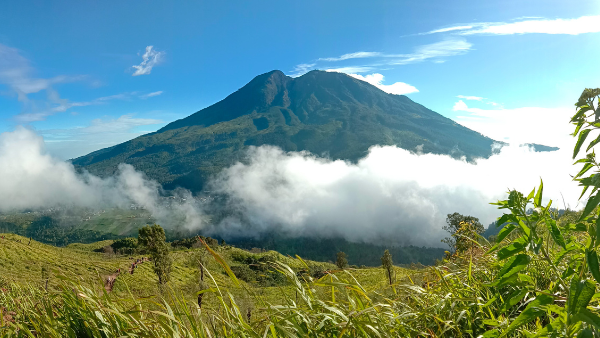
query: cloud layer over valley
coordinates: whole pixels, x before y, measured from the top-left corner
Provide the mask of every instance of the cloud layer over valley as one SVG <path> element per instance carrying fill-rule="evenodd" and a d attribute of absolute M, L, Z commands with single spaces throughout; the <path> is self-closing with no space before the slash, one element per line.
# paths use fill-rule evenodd
<path fill-rule="evenodd" d="M 143 174 L 127 164 L 120 164 L 117 176 L 102 179 L 88 173 L 78 174 L 70 163 L 64 162 L 45 153 L 44 139 L 32 131 L 23 127 L 17 127 L 15 131 L 0 134 L 0 174 L 3 178 L 0 182 L 0 212 L 30 209 L 39 209 L 57 207 L 81 207 L 90 208 L 129 207 L 132 203 L 144 207 L 160 222 L 169 222 L 174 218 L 181 219 L 182 223 L 191 228 L 198 228 L 202 226 L 203 218 L 190 193 L 186 191 L 177 191 L 180 203 L 172 203 L 168 209 L 160 199 L 161 188 L 155 181 L 145 179 Z"/>
<path fill-rule="evenodd" d="M 505 197 L 505 191 L 515 188 L 527 193 L 544 178 L 546 198 L 553 198 L 556 207 L 563 207 L 561 193 L 571 207 L 575 207 L 580 190 L 568 175 L 576 170 L 571 164 L 569 148 L 554 152 L 536 153 L 525 147 L 505 147 L 489 159 L 482 159 L 473 164 L 443 155 L 421 154 L 390 146 L 372 148 L 365 158 L 354 164 L 343 161 L 334 161 L 303 152 L 286 153 L 277 148 L 266 146 L 250 149 L 246 160 L 223 170 L 210 185 L 210 190 L 227 202 L 218 206 L 198 203 L 189 192 L 179 191 L 180 200 L 167 209 L 161 202 L 159 186 L 129 165 L 122 164 L 116 176 L 102 179 L 87 173 L 77 174 L 72 165 L 45 154 L 43 139 L 32 131 L 19 126 L 15 131 L 0 134 L 0 174 L 4 178 L 0 183 L 0 212 L 57 206 L 106 207 L 126 206 L 133 203 L 143 206 L 155 215 L 159 222 L 177 218 L 188 228 L 226 237 L 255 236 L 276 230 L 292 235 L 315 236 L 341 236 L 351 241 L 387 244 L 409 244 L 421 246 L 442 246 L 440 239 L 446 235 L 442 229 L 447 214 L 457 212 L 478 217 L 486 227 L 501 213 L 488 203 Z M 227 215 L 216 224 L 209 225 L 204 215 L 216 213 Z"/>

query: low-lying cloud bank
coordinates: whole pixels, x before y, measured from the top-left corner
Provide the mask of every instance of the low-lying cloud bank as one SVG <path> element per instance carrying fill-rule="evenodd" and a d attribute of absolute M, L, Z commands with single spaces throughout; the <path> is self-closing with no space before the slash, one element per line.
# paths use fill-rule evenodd
<path fill-rule="evenodd" d="M 57 207 L 76 207 L 99 208 L 119 207 L 128 208 L 132 203 L 149 210 L 159 222 L 169 222 L 175 218 L 190 228 L 200 228 L 203 224 L 203 215 L 188 191 L 176 191 L 175 194 L 178 198 L 167 206 L 161 199 L 161 186 L 154 181 L 146 179 L 142 173 L 135 170 L 131 165 L 121 163 L 115 176 L 103 179 L 88 173 L 78 174 L 72 165 L 46 154 L 43 138 L 31 130 L 19 126 L 15 131 L 0 134 L 0 208 L 0 212 L 29 209 L 37 209 Z"/>
<path fill-rule="evenodd" d="M 568 175 L 572 168 L 568 151 L 537 153 L 526 147 L 505 147 L 496 155 L 473 164 L 453 159 L 446 155 L 417 154 L 395 147 L 373 147 L 367 156 L 356 164 L 319 158 L 306 152 L 286 153 L 277 148 L 265 146 L 249 150 L 249 163 L 239 163 L 223 171 L 213 183 L 212 189 L 230 197 L 228 209 L 237 211 L 238 217 L 233 216 L 221 223 L 221 231 L 228 231 L 232 234 L 244 233 L 250 235 L 280 228 L 293 235 L 324 236 L 341 236 L 351 241 L 361 241 L 386 244 L 407 244 L 430 246 L 442 246 L 439 240 L 447 235 L 442 229 L 447 214 L 456 212 L 478 216 L 485 226 L 499 217 L 499 211 L 488 203 L 505 198 L 507 189 L 518 189 L 527 193 L 544 177 L 546 197 L 562 204 L 561 192 L 567 201 L 577 201 L 579 189 Z"/>
<path fill-rule="evenodd" d="M 580 190 L 568 175 L 574 171 L 568 148 L 553 152 L 537 153 L 525 147 L 505 147 L 497 154 L 487 159 L 478 160 L 476 164 L 453 159 L 446 155 L 418 154 L 395 147 L 373 147 L 365 158 L 355 164 L 321 158 L 306 152 L 284 152 L 278 148 L 267 146 L 249 149 L 246 161 L 223 170 L 210 184 L 210 191 L 225 197 L 226 205 L 201 204 L 187 191 L 176 192 L 180 197 L 167 208 L 162 202 L 160 186 L 129 165 L 122 164 L 114 177 L 102 179 L 88 173 L 77 174 L 72 165 L 45 154 L 43 139 L 30 130 L 20 127 L 16 131 L 0 134 L 0 211 L 45 208 L 56 206 L 99 207 L 124 206 L 134 203 L 145 207 L 162 223 L 177 217 L 186 228 L 227 237 L 240 236 L 259 236 L 266 232 L 281 231 L 292 236 L 341 236 L 351 241 L 396 245 L 443 246 L 439 240 L 447 235 L 442 229 L 447 214 L 455 212 L 477 216 L 486 226 L 501 213 L 489 203 L 505 197 L 507 189 L 517 189 L 527 193 L 544 178 L 546 199 L 554 199 L 555 206 L 563 208 L 561 193 L 572 208 L 576 206 Z M 216 224 L 208 224 L 206 215 L 217 211 L 228 216 Z"/>

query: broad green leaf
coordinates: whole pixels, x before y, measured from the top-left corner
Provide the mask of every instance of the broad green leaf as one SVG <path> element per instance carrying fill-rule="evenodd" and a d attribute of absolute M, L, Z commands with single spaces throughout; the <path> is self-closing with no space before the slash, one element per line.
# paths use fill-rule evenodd
<path fill-rule="evenodd" d="M 579 280 L 578 276 L 574 276 L 571 280 L 567 308 L 570 314 L 574 314 L 578 313 L 582 309 L 586 308 L 593 296 L 595 292 L 595 282 L 586 279 L 584 280 Z"/>
<path fill-rule="evenodd" d="M 505 298 L 501 308 L 500 311 L 501 314 L 504 313 L 509 310 L 518 303 L 522 300 L 529 291 L 526 289 L 520 289 L 516 290 L 512 293 L 506 298 Z"/>
<path fill-rule="evenodd" d="M 581 194 L 580 193 L 579 199 L 581 199 L 584 195 L 588 189 L 590 187 L 588 186 L 584 186 L 584 187 Z"/>
<path fill-rule="evenodd" d="M 566 248 L 566 244 L 563 236 L 555 221 L 553 219 L 549 219 L 546 223 L 549 225 L 549 229 L 553 239 L 556 243 L 564 249 Z"/>
<path fill-rule="evenodd" d="M 598 217 L 596 221 L 596 246 L 600 245 L 600 217 Z"/>
<path fill-rule="evenodd" d="M 493 287 L 501 287 L 505 285 L 512 285 L 516 282 L 518 281 L 519 277 L 523 276 L 520 274 L 512 274 L 512 275 L 498 279 L 491 283 L 486 283 L 482 285 Z"/>
<path fill-rule="evenodd" d="M 565 230 L 570 231 L 587 232 L 587 228 L 586 224 L 580 222 L 578 223 L 570 223 L 565 226 Z"/>
<path fill-rule="evenodd" d="M 585 141 L 588 135 L 591 130 L 590 129 L 586 129 L 582 131 L 581 131 L 578 138 L 577 142 L 574 148 L 573 157 L 574 160 L 575 158 L 579 152 L 581 147 Z"/>
<path fill-rule="evenodd" d="M 583 125 L 584 125 L 585 121 L 581 120 L 583 121 L 580 121 L 576 123 L 575 122 L 576 127 L 574 132 L 570 135 L 575 136 L 579 133 L 579 132 Z"/>
<path fill-rule="evenodd" d="M 600 317 L 589 310 L 585 308 L 579 311 L 572 319 L 573 322 L 583 321 L 584 322 L 595 327 L 596 329 L 600 329 Z"/>
<path fill-rule="evenodd" d="M 596 139 L 591 142 L 590 143 L 587 148 L 586 151 L 588 151 L 593 147 L 600 142 L 600 134 Z"/>
<path fill-rule="evenodd" d="M 600 204 L 600 193 L 597 193 L 597 194 L 589 198 L 587 203 L 579 219 L 579 221 L 583 220 L 584 218 L 592 212 L 594 208 Z"/>
<path fill-rule="evenodd" d="M 554 298 L 550 296 L 544 294 L 540 294 L 534 300 L 529 303 L 525 309 L 509 326 L 502 334 L 501 337 L 507 336 L 521 326 L 530 322 L 536 318 L 545 314 L 546 312 L 543 306 L 554 302 Z"/>
<path fill-rule="evenodd" d="M 527 197 L 527 200 L 529 200 L 533 198 L 536 190 L 535 189 L 534 187 L 533 189 Z"/>
<path fill-rule="evenodd" d="M 521 237 L 510 244 L 510 245 L 503 248 L 498 251 L 497 256 L 499 260 L 502 260 L 510 257 L 524 250 L 525 250 L 526 243 L 523 237 Z"/>
<path fill-rule="evenodd" d="M 574 179 L 576 179 L 580 177 L 584 174 L 590 169 L 594 167 L 594 164 L 592 163 L 586 163 L 582 168 L 579 173 L 575 176 L 574 175 Z"/>
<path fill-rule="evenodd" d="M 544 181 L 540 180 L 540 185 L 535 195 L 534 202 L 534 206 L 537 207 L 541 207 L 542 196 L 543 192 L 543 182 Z"/>
<path fill-rule="evenodd" d="M 509 222 L 518 223 L 518 219 L 512 214 L 504 214 L 496 220 L 496 227 L 498 227 L 504 224 Z"/>
<path fill-rule="evenodd" d="M 573 117 L 572 116 L 571 122 L 574 122 L 583 117 L 585 113 L 591 109 L 592 108 L 587 105 L 584 105 L 580 107 L 580 108 Z"/>
<path fill-rule="evenodd" d="M 585 329 L 579 332 L 577 336 L 577 338 L 593 338 L 594 336 L 594 335 L 593 331 L 588 328 L 585 328 Z"/>
<path fill-rule="evenodd" d="M 598 260 L 598 256 L 595 250 L 588 250 L 586 253 L 589 270 L 593 277 L 597 282 L 600 282 L 600 269 Z"/>
<path fill-rule="evenodd" d="M 581 286 L 581 290 L 577 299 L 575 307 L 575 313 L 576 313 L 587 307 L 589 303 L 596 291 L 595 284 L 596 283 L 589 279 L 580 282 Z"/>
<path fill-rule="evenodd" d="M 530 232 L 531 232 L 529 227 L 521 220 L 520 219 L 518 223 L 521 228 L 526 236 L 529 238 L 530 236 Z"/>
<path fill-rule="evenodd" d="M 495 244 L 485 253 L 488 254 L 496 250 L 503 240 L 515 229 L 516 229 L 516 225 L 512 224 L 508 224 L 502 228 L 497 236 L 496 240 L 496 244 Z"/>
<path fill-rule="evenodd" d="M 494 329 L 487 331 L 482 335 L 479 337 L 486 338 L 494 338 L 499 337 L 500 333 L 501 332 L 497 329 Z"/>
<path fill-rule="evenodd" d="M 508 259 L 504 266 L 500 270 L 496 278 L 508 277 L 520 271 L 526 267 L 529 263 L 531 259 L 527 254 L 519 254 Z"/>
<path fill-rule="evenodd" d="M 561 318 L 557 318 L 550 323 L 548 324 L 540 330 L 536 332 L 536 334 L 530 337 L 536 338 L 539 337 L 549 337 L 547 336 L 554 337 L 558 335 L 548 335 L 551 333 L 559 333 L 563 326 L 563 321 L 562 323 Z"/>

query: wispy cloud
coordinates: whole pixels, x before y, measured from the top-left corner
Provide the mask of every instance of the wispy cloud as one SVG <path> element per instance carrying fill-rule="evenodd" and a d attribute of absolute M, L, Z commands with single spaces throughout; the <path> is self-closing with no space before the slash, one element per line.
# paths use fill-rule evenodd
<path fill-rule="evenodd" d="M 370 72 L 374 70 L 374 67 L 370 66 L 350 66 L 346 67 L 328 68 L 323 69 L 329 72 L 336 72 L 349 74 L 360 73 Z"/>
<path fill-rule="evenodd" d="M 156 125 L 164 123 L 162 120 L 146 118 L 136 118 L 132 113 L 115 118 L 100 118 L 92 120 L 88 126 L 84 126 L 64 129 L 56 129 L 40 130 L 40 134 L 44 135 L 48 150 L 54 155 L 64 159 L 74 158 L 91 152 L 100 149 L 124 142 L 149 132 L 136 130 L 137 127 Z"/>
<path fill-rule="evenodd" d="M 353 53 L 350 53 L 342 55 L 338 57 L 319 58 L 318 61 L 341 61 L 350 59 L 365 58 L 369 58 L 373 57 L 382 56 L 382 53 L 376 52 L 357 52 Z"/>
<path fill-rule="evenodd" d="M 421 34 L 431 34 L 452 32 L 453 34 L 464 35 L 474 35 L 478 34 L 495 35 L 530 34 L 557 34 L 576 35 L 588 33 L 596 33 L 600 32 L 600 16 L 582 16 L 582 17 L 571 19 L 563 19 L 559 18 L 555 19 L 535 18 L 520 18 L 513 22 L 482 22 L 465 25 L 458 25 L 434 30 Z"/>
<path fill-rule="evenodd" d="M 375 86 L 385 92 L 391 94 L 402 95 L 419 92 L 417 88 L 413 86 L 403 82 L 396 82 L 390 85 L 384 85 L 384 76 L 378 73 L 374 73 L 369 75 L 364 76 L 357 74 L 346 74 L 360 80 L 371 84 Z"/>
<path fill-rule="evenodd" d="M 308 64 L 306 63 L 302 63 L 304 64 L 299 64 L 295 66 L 290 75 L 290 76 L 295 77 L 300 76 L 310 71 L 311 70 L 313 70 L 316 65 L 316 63 L 312 63 Z"/>
<path fill-rule="evenodd" d="M 162 91 L 155 91 L 157 92 L 152 92 L 147 94 L 141 95 L 140 96 L 141 99 L 146 99 L 152 97 L 158 96 L 162 94 L 164 92 Z"/>
<path fill-rule="evenodd" d="M 471 50 L 472 44 L 463 39 L 448 39 L 442 41 L 417 47 L 414 53 L 410 54 L 402 55 L 388 63 L 390 65 L 403 65 L 421 62 L 431 59 L 437 59 L 464 54 Z"/>
<path fill-rule="evenodd" d="M 151 73 L 153 67 L 159 64 L 163 60 L 165 52 L 161 51 L 160 52 L 153 49 L 153 46 L 147 46 L 145 52 L 142 56 L 143 60 L 141 64 L 132 66 L 135 70 L 136 69 L 132 76 L 146 75 Z"/>
<path fill-rule="evenodd" d="M 35 69 L 30 65 L 30 61 L 21 55 L 20 50 L 0 44 L 0 84 L 6 85 L 12 93 L 16 94 L 19 101 L 23 104 L 22 111 L 17 117 L 17 121 L 28 122 L 42 120 L 48 116 L 63 111 L 74 105 L 69 100 L 61 98 L 59 94 L 52 86 L 56 84 L 79 81 L 85 79 L 85 76 L 68 76 L 62 75 L 51 78 L 39 78 L 34 75 Z M 33 100 L 28 96 L 33 93 L 46 92 L 46 100 Z"/>
<path fill-rule="evenodd" d="M 441 63 L 445 62 L 445 58 L 458 55 L 464 54 L 471 50 L 472 44 L 468 42 L 463 38 L 450 38 L 435 43 L 417 46 L 413 53 L 403 54 L 396 54 L 377 52 L 359 52 L 349 53 L 336 57 L 318 58 L 316 62 L 300 64 L 296 66 L 290 75 L 294 77 L 300 76 L 313 69 L 320 69 L 351 74 L 371 72 L 385 67 L 417 63 L 430 60 L 436 63 Z M 341 66 L 332 67 L 332 62 L 339 62 L 356 59 L 370 59 L 372 60 L 369 64 Z"/>
<path fill-rule="evenodd" d="M 60 99 L 55 91 L 49 90 L 48 96 L 50 101 L 55 103 L 55 105 L 48 109 L 44 109 L 31 112 L 22 113 L 15 116 L 15 120 L 20 123 L 27 123 L 44 120 L 49 116 L 57 113 L 64 112 L 73 107 L 81 107 L 106 104 L 110 101 L 119 100 L 131 100 L 137 98 L 144 99 L 158 95 L 163 91 L 146 94 L 140 94 L 136 91 L 130 92 L 126 92 L 108 96 L 101 97 L 88 101 L 74 102 L 64 99 Z"/>
<path fill-rule="evenodd" d="M 482 97 L 472 96 L 458 95 L 457 97 L 462 99 L 471 100 L 481 101 L 485 99 L 485 98 Z"/>

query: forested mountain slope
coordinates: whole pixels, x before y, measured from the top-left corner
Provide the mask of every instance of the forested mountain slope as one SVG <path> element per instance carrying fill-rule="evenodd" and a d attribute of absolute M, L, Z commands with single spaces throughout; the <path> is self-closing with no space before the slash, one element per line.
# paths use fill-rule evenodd
<path fill-rule="evenodd" d="M 405 149 L 414 150 L 421 144 L 423 152 L 446 154 L 471 158 L 490 156 L 493 140 L 463 126 L 401 95 L 388 94 L 370 84 L 340 73 L 313 71 L 297 78 L 288 77 L 280 71 L 273 71 L 258 76 L 242 88 L 215 104 L 185 118 L 173 122 L 158 131 L 115 146 L 97 151 L 73 160 L 74 165 L 101 176 L 112 175 L 120 163 L 129 163 L 169 189 L 179 186 L 198 191 L 202 189 L 210 175 L 243 158 L 245 149 L 250 146 L 275 145 L 287 151 L 307 150 L 315 154 L 354 161 L 366 155 L 372 145 L 396 145 Z"/>

